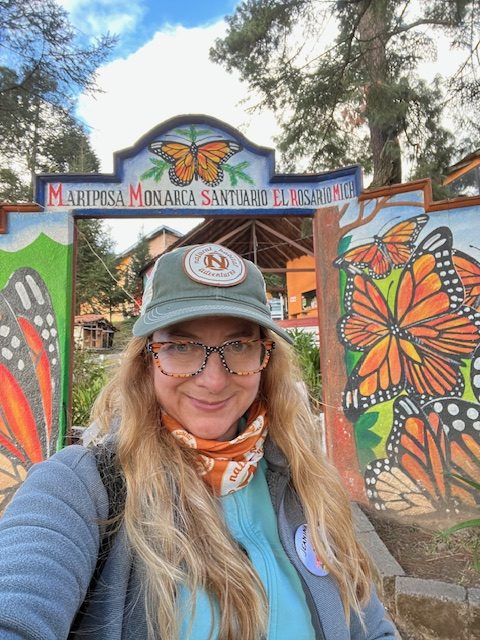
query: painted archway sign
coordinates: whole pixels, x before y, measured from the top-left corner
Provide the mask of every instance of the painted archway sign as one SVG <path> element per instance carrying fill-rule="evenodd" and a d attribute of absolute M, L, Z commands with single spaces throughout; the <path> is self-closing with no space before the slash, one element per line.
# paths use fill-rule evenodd
<path fill-rule="evenodd" d="M 141 138 L 133 147 L 116 153 L 114 159 L 114 172 L 110 174 L 65 175 L 51 174 L 38 175 L 36 183 L 36 200 L 47 211 L 74 210 L 76 216 L 143 216 L 160 214 L 173 216 L 179 213 L 202 216 L 216 214 L 243 215 L 247 212 L 261 215 L 312 214 L 319 208 L 343 203 L 357 197 L 361 190 L 361 169 L 355 166 L 323 174 L 275 175 L 274 151 L 253 144 L 233 128 L 215 119 L 202 115 L 189 115 L 172 119 L 153 129 Z"/>

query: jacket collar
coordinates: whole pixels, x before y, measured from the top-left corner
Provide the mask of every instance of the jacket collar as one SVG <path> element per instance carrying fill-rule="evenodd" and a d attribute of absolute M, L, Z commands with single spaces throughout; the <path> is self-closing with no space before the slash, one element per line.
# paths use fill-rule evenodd
<path fill-rule="evenodd" d="M 273 441 L 270 436 L 267 436 L 264 447 L 264 456 L 269 468 L 273 471 L 275 471 L 289 476 L 289 467 L 287 459 L 283 452 L 280 449 Z"/>

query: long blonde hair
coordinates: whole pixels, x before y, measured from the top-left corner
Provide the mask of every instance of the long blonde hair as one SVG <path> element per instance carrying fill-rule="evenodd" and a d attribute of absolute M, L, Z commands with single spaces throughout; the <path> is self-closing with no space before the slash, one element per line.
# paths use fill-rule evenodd
<path fill-rule="evenodd" d="M 179 586 L 185 585 L 192 595 L 190 611 L 194 614 L 196 590 L 203 589 L 211 596 L 211 610 L 215 613 L 214 602 L 218 604 L 218 636 L 224 640 L 257 640 L 266 634 L 268 616 L 265 590 L 249 560 L 231 536 L 223 520 L 219 502 L 197 474 L 192 450 L 181 446 L 161 424 L 160 409 L 154 390 L 151 361 L 145 351 L 146 338 L 133 338 L 127 348 L 117 374 L 102 392 L 95 405 L 93 415 L 107 430 L 114 417 L 120 418 L 117 454 L 127 488 L 123 520 L 132 552 L 138 559 L 143 579 L 149 638 L 160 636 L 163 640 L 178 640 L 179 614 L 177 600 Z M 334 468 L 328 463 L 320 450 L 320 440 L 316 420 L 301 389 L 300 375 L 293 350 L 282 340 L 278 340 L 269 365 L 262 373 L 259 393 L 269 416 L 269 436 L 288 460 L 292 484 L 303 506 L 313 545 L 319 556 L 324 558 L 331 575 L 336 579 L 347 619 L 352 609 L 361 615 L 361 608 L 369 598 L 372 575 L 367 556 L 355 537 L 348 498 Z"/>

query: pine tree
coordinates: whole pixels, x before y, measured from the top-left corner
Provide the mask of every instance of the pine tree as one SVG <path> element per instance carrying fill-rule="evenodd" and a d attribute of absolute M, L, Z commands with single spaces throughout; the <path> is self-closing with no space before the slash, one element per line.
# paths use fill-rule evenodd
<path fill-rule="evenodd" d="M 421 168 L 438 180 L 455 152 L 454 139 L 441 122 L 448 105 L 450 117 L 456 117 L 456 130 L 466 135 L 473 129 L 480 101 L 480 88 L 476 79 L 480 16 L 480 0 L 427 0 L 415 4 L 408 0 L 245 0 L 227 20 L 228 32 L 211 51 L 211 58 L 229 69 L 237 69 L 243 78 L 260 96 L 259 108 L 266 106 L 274 110 L 282 125 L 279 145 L 286 168 L 293 169 L 295 161 L 306 156 L 310 159 L 309 170 L 327 170 L 358 162 L 373 175 L 372 187 L 387 185 L 402 181 L 402 160 L 409 160 L 415 176 Z M 439 34 L 447 36 L 452 46 L 465 52 L 464 61 L 451 78 L 428 85 L 417 73 L 418 63 L 435 57 L 435 40 Z M 337 33 L 333 43 L 321 45 L 325 37 L 322 28 L 334 16 Z"/>
<path fill-rule="evenodd" d="M 84 43 L 80 33 L 70 23 L 67 12 L 54 0 L 0 0 L 0 41 L 2 45 L 0 52 L 0 97 L 3 115 L 9 115 L 15 123 L 15 105 L 21 103 L 22 107 L 39 97 L 53 106 L 62 110 L 72 105 L 80 91 L 95 92 L 95 71 L 105 60 L 117 40 L 109 35 L 102 36 L 93 43 Z"/>
<path fill-rule="evenodd" d="M 96 219 L 77 220 L 76 296 L 75 313 L 105 313 L 107 308 L 110 315 L 113 308 L 122 303 L 128 297 L 118 283 L 120 277 L 116 268 L 117 261 L 113 250 L 114 244 L 104 220 Z"/>
<path fill-rule="evenodd" d="M 72 113 L 79 92 L 95 92 L 95 71 L 108 55 L 115 42 L 111 36 L 103 36 L 93 43 L 84 44 L 80 35 L 70 23 L 66 11 L 53 0 L 0 0 L 0 170 L 2 177 L 0 184 L 0 199 L 12 201 L 32 198 L 35 173 L 46 171 L 87 171 L 98 170 L 98 162 L 89 145 L 86 132 Z"/>
<path fill-rule="evenodd" d="M 143 290 L 143 284 L 142 271 L 146 265 L 151 259 L 148 242 L 141 232 L 138 237 L 137 242 L 125 272 L 125 282 L 124 286 L 126 290 L 136 302 L 133 312 L 136 314 L 141 303 L 141 298 Z"/>

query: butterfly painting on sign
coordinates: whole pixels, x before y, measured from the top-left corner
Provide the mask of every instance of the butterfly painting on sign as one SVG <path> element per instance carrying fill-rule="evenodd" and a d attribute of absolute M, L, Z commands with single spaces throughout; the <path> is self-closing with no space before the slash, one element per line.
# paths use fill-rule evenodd
<path fill-rule="evenodd" d="M 352 265 L 360 268 L 367 267 L 369 275 L 374 278 L 383 278 L 389 275 L 392 269 L 404 266 L 411 257 L 416 239 L 428 220 L 428 216 L 424 214 L 402 221 L 389 228 L 384 234 L 374 235 L 372 242 L 365 243 L 348 250 L 335 261 L 336 266 Z"/>
<path fill-rule="evenodd" d="M 38 272 L 30 268 L 20 268 L 13 273 L 4 289 L 0 293 L 0 416 L 0 513 L 21 483 L 31 465 L 46 458 L 56 449 L 59 427 L 60 393 L 60 356 L 56 320 L 48 290 Z"/>
<path fill-rule="evenodd" d="M 192 126 L 187 130 L 177 129 L 171 134 L 166 134 L 166 138 L 152 142 L 148 147 L 151 152 L 159 156 L 165 164 L 158 164 L 141 177 L 150 177 L 159 178 L 168 166 L 168 173 L 171 183 L 178 187 L 185 187 L 198 180 L 210 187 L 216 187 L 224 181 L 224 169 L 228 160 L 235 154 L 241 151 L 242 147 L 236 141 L 220 138 L 209 130 L 199 130 Z M 240 177 L 247 163 L 240 163 L 240 171 L 236 170 Z M 166 139 L 170 136 L 181 139 L 180 140 Z M 236 168 L 231 168 L 234 174 Z"/>

